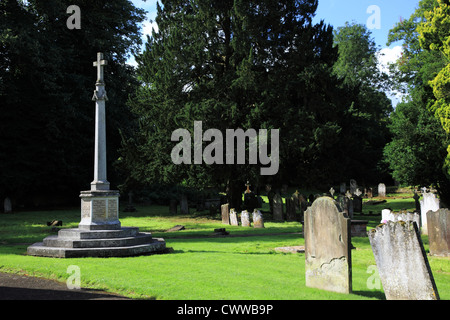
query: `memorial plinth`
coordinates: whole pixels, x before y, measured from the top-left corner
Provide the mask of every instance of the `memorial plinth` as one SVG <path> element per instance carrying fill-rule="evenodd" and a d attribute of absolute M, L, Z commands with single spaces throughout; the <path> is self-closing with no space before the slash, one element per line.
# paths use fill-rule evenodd
<path fill-rule="evenodd" d="M 105 103 L 108 99 L 106 93 L 103 75 L 103 68 L 107 65 L 107 61 L 103 59 L 103 54 L 98 52 L 97 61 L 93 63 L 97 70 L 97 80 L 93 98 L 96 103 L 94 179 L 91 183 L 91 190 L 81 192 L 81 220 L 77 229 L 63 229 L 59 231 L 57 236 L 46 237 L 42 242 L 31 245 L 27 250 L 28 255 L 36 256 L 66 258 L 85 257 L 122 257 L 165 252 L 166 248 L 164 239 L 152 238 L 151 233 L 140 233 L 138 228 L 122 228 L 119 218 L 119 191 L 110 190 L 110 184 L 107 180 L 106 159 L 106 136 L 105 113 Z"/>

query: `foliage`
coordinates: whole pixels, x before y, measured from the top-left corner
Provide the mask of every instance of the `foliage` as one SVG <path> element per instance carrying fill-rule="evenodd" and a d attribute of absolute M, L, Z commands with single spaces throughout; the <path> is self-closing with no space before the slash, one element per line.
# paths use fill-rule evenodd
<path fill-rule="evenodd" d="M 446 0 L 437 0 L 438 5 L 431 10 L 425 13 L 426 20 L 419 25 L 417 29 L 419 36 L 419 41 L 422 48 L 429 50 L 438 52 L 444 56 L 446 60 L 446 64 L 439 72 L 435 78 L 429 82 L 434 94 L 436 100 L 431 109 L 439 120 L 446 133 L 450 134 L 450 62 L 450 23 L 449 19 L 450 13 L 450 3 Z M 450 175 L 450 145 L 448 145 L 448 153 L 446 161 L 446 169 Z"/>
<path fill-rule="evenodd" d="M 179 184 L 201 188 L 208 186 L 218 186 L 239 198 L 247 179 L 255 186 L 270 183 L 275 190 L 283 184 L 324 187 L 347 178 L 350 171 L 355 179 L 379 179 L 378 168 L 372 163 L 381 159 L 382 147 L 386 141 L 385 121 L 390 109 L 390 102 L 380 91 L 369 89 L 373 82 L 362 85 L 363 73 L 357 78 L 361 83 L 348 85 L 333 72 L 338 56 L 338 49 L 333 41 L 333 30 L 322 21 L 316 24 L 311 23 L 317 7 L 317 1 L 276 1 L 261 0 L 254 3 L 243 1 L 167 1 L 158 6 L 157 22 L 159 31 L 148 38 L 144 52 L 137 57 L 139 78 L 143 83 L 129 104 L 138 119 L 138 129 L 131 135 L 124 135 L 120 165 L 130 176 L 129 185 L 150 183 Z M 246 156 L 246 164 L 232 165 L 174 165 L 170 156 L 175 143 L 171 141 L 172 131 L 181 128 L 189 130 L 193 138 L 193 121 L 202 121 L 204 131 L 211 128 L 219 129 L 225 137 L 226 129 L 280 129 L 280 170 L 276 176 L 260 176 L 260 165 L 250 165 Z M 373 70 L 366 69 L 364 74 L 374 74 Z"/>
<path fill-rule="evenodd" d="M 92 65 L 98 51 L 104 52 L 109 63 L 105 76 L 109 100 L 107 107 L 108 156 L 110 165 L 117 156 L 116 152 L 120 139 L 117 128 L 126 129 L 130 122 L 130 113 L 124 106 L 129 94 L 137 84 L 133 69 L 125 64 L 128 55 L 137 51 L 140 40 L 139 23 L 144 19 L 144 11 L 135 8 L 129 0 L 107 1 L 16 0 L 1 0 L 0 5 L 0 120 L 1 124 L 0 165 L 0 198 L 11 197 L 16 204 L 43 203 L 45 198 L 55 199 L 63 195 L 76 199 L 73 195 L 89 186 L 92 176 L 94 128 L 94 104 L 91 99 L 95 82 L 95 70 Z M 81 8 L 81 29 L 69 30 L 65 24 L 69 16 L 66 12 L 68 6 L 74 4 Z M 110 170 L 110 179 L 114 183 L 117 179 Z"/>
<path fill-rule="evenodd" d="M 347 92 L 346 98 L 351 105 L 348 109 L 348 121 L 343 129 L 345 136 L 351 138 L 346 141 L 348 149 L 351 154 L 351 170 L 353 175 L 357 177 L 359 183 L 366 184 L 388 179 L 382 160 L 384 147 L 390 140 L 390 133 L 387 127 L 389 114 L 392 110 L 392 104 L 384 92 L 390 85 L 387 74 L 380 72 L 377 54 L 378 50 L 369 30 L 363 25 L 346 23 L 345 26 L 337 28 L 334 32 L 334 45 L 338 48 L 339 56 L 333 68 L 333 72 L 342 82 L 342 86 Z M 359 150 L 353 153 L 352 150 Z"/>
<path fill-rule="evenodd" d="M 390 68 L 397 89 L 403 89 L 408 95 L 393 114 L 391 129 L 393 136 L 393 141 L 385 147 L 385 158 L 395 178 L 399 183 L 426 186 L 432 184 L 436 186 L 442 200 L 449 204 L 450 181 L 443 167 L 448 140 L 447 135 L 434 116 L 434 112 L 432 107 L 436 100 L 430 83 L 447 63 L 447 60 L 441 53 L 423 48 L 419 40 L 419 26 L 426 21 L 426 16 L 428 12 L 438 5 L 437 0 L 422 0 L 416 10 L 409 19 L 401 21 L 390 31 L 388 45 L 396 41 L 404 41 L 402 57 Z"/>

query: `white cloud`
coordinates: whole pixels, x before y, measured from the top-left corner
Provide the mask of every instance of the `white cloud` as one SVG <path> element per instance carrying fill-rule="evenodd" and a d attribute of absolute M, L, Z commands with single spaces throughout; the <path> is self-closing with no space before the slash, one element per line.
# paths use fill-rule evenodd
<path fill-rule="evenodd" d="M 396 46 L 392 48 L 387 48 L 381 49 L 378 53 L 379 68 L 384 72 L 389 74 L 388 64 L 396 62 L 401 56 L 402 51 L 402 47 L 400 46 Z"/>
<path fill-rule="evenodd" d="M 390 75 L 389 68 L 389 64 L 394 63 L 401 57 L 402 51 L 402 46 L 396 46 L 391 48 L 384 48 L 379 51 L 377 55 L 379 66 L 380 71 Z M 394 107 L 401 101 L 404 95 L 400 92 L 396 91 L 390 91 L 386 92 L 387 96 L 391 99 Z"/>
<path fill-rule="evenodd" d="M 159 29 L 157 24 L 155 21 L 151 22 L 149 21 L 145 21 L 142 26 L 142 31 L 144 39 L 146 40 L 147 36 L 148 35 L 152 36 L 152 30 L 154 29 L 157 33 Z"/>

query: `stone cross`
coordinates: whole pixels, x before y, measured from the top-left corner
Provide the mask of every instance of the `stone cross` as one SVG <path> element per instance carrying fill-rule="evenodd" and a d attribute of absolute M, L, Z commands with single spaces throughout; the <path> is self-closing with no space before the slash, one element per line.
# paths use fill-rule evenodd
<path fill-rule="evenodd" d="M 100 84 L 104 84 L 104 65 L 105 67 L 108 63 L 107 60 L 103 60 L 103 53 L 97 53 L 97 61 L 93 62 L 93 66 L 96 67 L 97 67 L 97 83 Z"/>
<path fill-rule="evenodd" d="M 106 133 L 105 110 L 105 101 L 107 101 L 104 79 L 104 66 L 107 65 L 107 61 L 103 59 L 103 53 L 97 53 L 97 61 L 92 64 L 97 68 L 97 77 L 96 88 L 92 100 L 96 102 L 95 121 L 95 147 L 94 170 L 94 179 L 91 185 L 91 191 L 110 190 L 110 185 L 107 179 L 106 150 Z"/>
<path fill-rule="evenodd" d="M 244 192 L 247 193 L 251 193 L 250 186 L 251 186 L 249 181 L 248 180 L 246 185 L 245 185 L 247 188 L 248 189 Z"/>

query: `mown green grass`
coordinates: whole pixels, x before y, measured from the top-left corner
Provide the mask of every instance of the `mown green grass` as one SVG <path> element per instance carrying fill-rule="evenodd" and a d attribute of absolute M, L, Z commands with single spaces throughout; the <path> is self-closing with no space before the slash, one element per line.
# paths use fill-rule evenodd
<path fill-rule="evenodd" d="M 215 217 L 193 213 L 193 216 L 168 216 L 168 207 L 158 206 L 138 207 L 137 213 L 121 213 L 122 226 L 135 226 L 158 237 L 164 237 L 168 246 L 175 251 L 170 254 L 123 258 L 97 258 L 61 259 L 26 256 L 27 243 L 39 242 L 51 233 L 45 222 L 54 219 L 62 219 L 65 227 L 76 227 L 79 222 L 79 209 L 20 213 L 0 216 L 0 271 L 25 274 L 64 281 L 68 279 L 67 267 L 71 265 L 79 265 L 81 273 L 81 285 L 86 288 L 99 289 L 136 298 L 182 300 L 186 299 L 211 300 L 219 299 L 232 300 L 339 300 L 384 299 L 383 289 L 370 289 L 367 284 L 372 274 L 367 271 L 375 262 L 368 238 L 352 238 L 352 243 L 356 248 L 352 253 L 352 276 L 353 294 L 345 295 L 305 287 L 305 258 L 303 253 L 291 254 L 274 252 L 275 247 L 304 245 L 301 224 L 297 222 L 282 223 L 267 221 L 265 229 L 259 229 L 225 226 Z M 450 299 L 450 260 L 445 258 L 428 257 L 441 299 Z M 232 237 L 212 237 L 213 229 L 225 227 Z M 356 219 L 367 219 L 372 227 L 378 225 L 381 216 L 356 216 Z M 166 230 L 176 225 L 184 225 L 186 230 L 168 233 Z M 428 238 L 423 236 L 425 248 L 428 252 Z M 411 204 L 399 198 L 399 205 Z"/>

